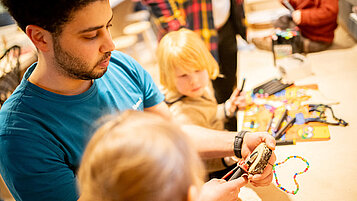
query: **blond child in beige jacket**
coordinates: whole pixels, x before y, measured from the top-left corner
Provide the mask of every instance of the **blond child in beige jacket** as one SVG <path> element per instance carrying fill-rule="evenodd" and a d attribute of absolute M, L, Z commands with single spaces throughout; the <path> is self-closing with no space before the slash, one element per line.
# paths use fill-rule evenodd
<path fill-rule="evenodd" d="M 239 94 L 237 88 L 228 100 L 222 104 L 217 104 L 211 84 L 211 80 L 216 79 L 219 75 L 219 68 L 218 64 L 208 50 L 201 38 L 193 31 L 186 29 L 181 29 L 178 31 L 170 32 L 162 38 L 158 46 L 157 55 L 159 62 L 160 80 L 165 96 L 165 101 L 169 106 L 171 112 L 175 119 L 185 124 L 193 124 L 212 129 L 220 130 L 224 130 L 224 123 L 228 118 L 233 116 L 238 108 L 245 108 L 245 102 L 244 93 Z M 225 169 L 226 165 L 231 165 L 232 161 L 228 160 L 224 165 L 220 159 L 216 160 L 205 161 L 209 172 Z"/>

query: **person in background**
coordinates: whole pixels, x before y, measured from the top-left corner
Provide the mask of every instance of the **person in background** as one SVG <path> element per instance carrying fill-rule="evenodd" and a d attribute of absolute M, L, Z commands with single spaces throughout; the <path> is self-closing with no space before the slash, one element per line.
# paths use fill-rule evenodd
<path fill-rule="evenodd" d="M 158 25 L 159 39 L 170 31 L 176 31 L 183 27 L 190 29 L 199 34 L 219 64 L 221 76 L 217 77 L 213 82 L 213 86 L 215 90 L 215 96 L 218 103 L 222 103 L 229 99 L 233 91 L 237 84 L 237 54 L 238 50 L 236 37 L 238 33 L 244 39 L 246 39 L 246 28 L 244 22 L 244 17 L 243 0 L 210 0 L 192 1 L 188 0 L 178 1 L 165 0 L 161 1 L 157 0 L 141 0 L 148 6 L 149 10 L 155 18 Z M 237 126 L 235 117 L 231 117 L 226 123 L 225 127 L 229 130 L 236 130 Z"/>
<path fill-rule="evenodd" d="M 97 120 L 103 116 L 131 109 L 156 113 L 162 115 L 168 122 L 173 120 L 163 96 L 149 74 L 133 58 L 115 50 L 110 31 L 113 13 L 108 0 L 39 0 L 35 1 L 19 0 L 1 0 L 2 3 L 36 47 L 38 52 L 38 61 L 30 66 L 24 75 L 20 84 L 0 109 L 0 173 L 11 193 L 17 201 L 35 200 L 40 201 L 76 201 L 79 197 L 77 189 L 77 171 L 87 141 L 95 128 Z M 195 148 L 203 158 L 213 158 L 237 155 L 244 159 L 262 142 L 266 142 L 270 148 L 275 149 L 275 140 L 265 133 L 251 133 L 241 136 L 231 132 L 216 131 L 189 125 L 182 125 L 182 128 L 194 143 Z M 220 199 L 236 197 L 237 188 L 233 185 L 222 185 L 216 182 L 209 186 L 212 193 Z M 272 179 L 272 168 L 267 166 L 264 173 L 249 178 L 251 183 L 260 186 L 268 185 Z M 236 138 L 244 140 L 239 145 L 233 146 Z M 217 188 L 224 188 L 225 193 L 216 191 Z M 274 163 L 275 157 L 269 162 Z"/>
<path fill-rule="evenodd" d="M 283 16 L 278 19 L 274 24 L 274 28 L 282 29 L 293 28 L 297 26 L 302 36 L 302 43 L 303 51 L 306 53 L 322 51 L 328 49 L 332 45 L 334 37 L 334 32 L 337 27 L 338 5 L 338 0 L 289 0 L 290 5 L 292 6 L 294 10 L 291 14 L 291 16 Z M 270 37 L 263 38 L 253 38 L 252 41 L 258 48 L 267 50 L 271 50 L 272 42 Z M 279 0 L 283 3 L 284 3 L 284 0 Z"/>
<path fill-rule="evenodd" d="M 244 93 L 239 94 L 239 90 L 237 88 L 228 100 L 218 105 L 214 95 L 214 91 L 210 81 L 216 79 L 219 74 L 219 68 L 218 64 L 198 34 L 186 28 L 183 28 L 177 31 L 173 31 L 165 35 L 161 40 L 157 49 L 157 55 L 159 67 L 160 82 L 164 89 L 165 101 L 168 105 L 172 115 L 178 121 L 184 124 L 192 124 L 201 126 L 207 128 L 218 130 L 224 130 L 224 124 L 230 117 L 234 116 L 238 108 L 244 109 L 245 105 L 245 100 Z M 230 157 L 226 157 L 224 162 L 220 159 L 205 160 L 207 170 L 211 173 L 215 171 L 222 170 L 235 163 Z"/>
<path fill-rule="evenodd" d="M 206 190 L 206 187 L 209 183 L 204 184 L 205 175 L 202 162 L 194 147 L 177 124 L 172 122 L 168 122 L 161 116 L 149 113 L 134 111 L 127 111 L 118 116 L 114 116 L 99 128 L 93 136 L 85 149 L 78 173 L 79 190 L 81 195 L 80 201 L 194 201 L 205 201 L 216 200 L 215 198 L 199 192 Z M 235 184 L 225 183 L 225 185 L 234 185 L 238 189 L 247 183 L 247 178 L 241 177 L 234 181 Z M 210 182 L 219 182 L 220 180 L 215 179 Z"/>

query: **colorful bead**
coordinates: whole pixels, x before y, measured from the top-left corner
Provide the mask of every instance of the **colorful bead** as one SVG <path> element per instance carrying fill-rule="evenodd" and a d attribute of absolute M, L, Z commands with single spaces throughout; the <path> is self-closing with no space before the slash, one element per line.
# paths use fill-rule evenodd
<path fill-rule="evenodd" d="M 303 174 L 304 173 L 308 170 L 310 166 L 306 159 L 300 156 L 289 156 L 282 162 L 275 163 L 273 167 L 273 175 L 274 175 L 277 187 L 286 192 L 294 195 L 298 192 L 299 188 L 299 185 L 296 179 L 297 175 Z M 296 158 L 300 159 L 306 163 L 307 165 L 306 169 L 304 171 L 296 173 L 294 173 L 293 180 L 294 178 L 294 182 L 296 186 L 296 187 L 295 191 L 290 191 L 283 187 L 279 184 L 276 172 L 275 167 L 280 165 L 284 163 L 290 159 L 292 158 Z"/>

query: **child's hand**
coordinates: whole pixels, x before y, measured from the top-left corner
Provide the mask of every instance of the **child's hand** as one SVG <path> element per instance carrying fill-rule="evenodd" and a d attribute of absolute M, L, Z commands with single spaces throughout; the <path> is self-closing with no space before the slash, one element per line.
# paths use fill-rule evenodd
<path fill-rule="evenodd" d="M 301 22 L 301 11 L 299 10 L 297 10 L 292 13 L 292 18 L 295 24 L 299 25 Z"/>
<path fill-rule="evenodd" d="M 222 179 L 213 179 L 204 184 L 201 190 L 198 201 L 235 201 L 238 199 L 238 195 L 240 191 L 241 187 L 245 186 L 248 182 L 247 177 L 243 176 L 228 182 Z"/>
<path fill-rule="evenodd" d="M 247 105 L 246 99 L 245 96 L 245 92 L 240 92 L 240 94 L 238 89 L 235 89 L 235 90 L 232 94 L 230 98 L 225 103 L 226 116 L 231 117 L 233 116 L 235 112 L 239 109 L 240 110 L 244 110 Z"/>
<path fill-rule="evenodd" d="M 245 92 L 241 92 L 237 98 L 236 96 L 233 100 L 233 106 L 234 106 L 240 110 L 244 110 L 247 105 L 246 94 Z"/>

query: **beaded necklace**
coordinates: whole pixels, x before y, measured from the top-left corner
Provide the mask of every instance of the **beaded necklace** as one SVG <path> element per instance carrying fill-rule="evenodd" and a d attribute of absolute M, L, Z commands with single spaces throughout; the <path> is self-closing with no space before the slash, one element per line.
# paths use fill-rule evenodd
<path fill-rule="evenodd" d="M 299 189 L 299 185 L 296 179 L 297 175 L 299 175 L 305 173 L 309 168 L 309 164 L 306 159 L 302 158 L 304 157 L 296 156 L 288 156 L 283 162 L 275 163 L 273 166 L 273 172 L 275 179 L 277 187 L 286 192 L 295 195 L 297 193 Z M 296 173 L 295 173 L 293 178 L 296 186 L 296 190 L 294 191 L 290 191 L 283 187 L 279 184 L 275 169 L 275 167 L 281 165 L 290 159 L 292 158 L 296 158 L 300 159 L 305 162 L 307 166 L 304 171 Z"/>

